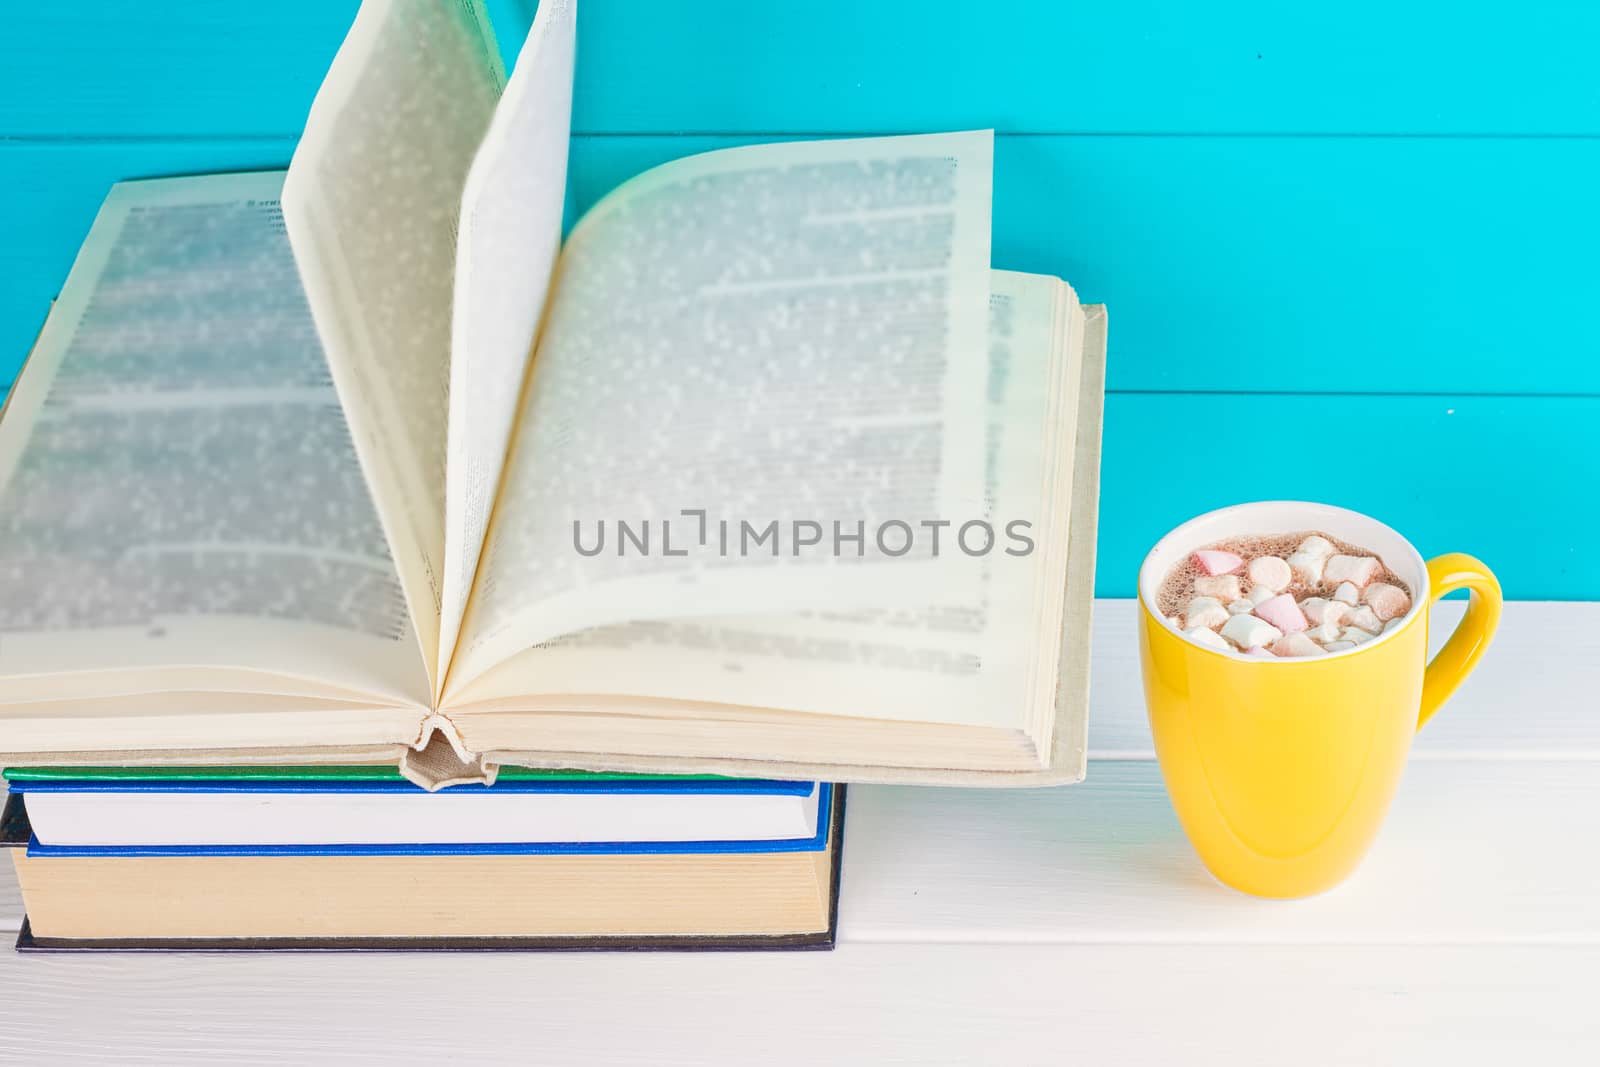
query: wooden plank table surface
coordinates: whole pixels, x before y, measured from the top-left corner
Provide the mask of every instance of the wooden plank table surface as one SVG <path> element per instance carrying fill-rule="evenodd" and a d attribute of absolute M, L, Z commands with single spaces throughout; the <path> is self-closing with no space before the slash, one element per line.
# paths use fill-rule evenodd
<path fill-rule="evenodd" d="M 1486 662 L 1420 738 L 1390 818 L 1370 858 L 1346 886 L 1297 903 L 1255 901 L 1212 882 L 1181 836 L 1152 759 L 1135 668 L 1132 602 L 1098 601 L 1090 775 L 1081 786 L 1015 791 L 859 787 L 851 791 L 838 948 L 832 953 L 84 955 L 0 955 L 0 1050 L 21 1063 L 82 1059 L 165 1064 L 188 1058 L 243 1063 L 464 1060 L 575 1063 L 817 1062 L 1190 1064 L 1589 1063 L 1600 1061 L 1600 1026 L 1591 1003 L 1600 954 L 1600 724 L 1594 710 L 1593 665 L 1600 660 L 1600 604 L 1513 602 Z M 0 924 L 15 929 L 22 911 L 9 876 L 0 901 Z M 1435 644 L 1460 614 L 1459 601 L 1441 605 Z"/>

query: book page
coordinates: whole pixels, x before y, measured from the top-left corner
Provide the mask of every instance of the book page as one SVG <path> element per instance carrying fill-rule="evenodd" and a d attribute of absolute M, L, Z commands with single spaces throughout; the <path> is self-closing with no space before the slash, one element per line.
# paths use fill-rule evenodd
<path fill-rule="evenodd" d="M 468 175 L 460 213 L 451 347 L 444 576 L 439 653 L 440 673 L 446 669 L 459 632 L 512 434 L 512 428 L 560 245 L 570 123 L 575 50 L 575 4 L 569 0 L 542 0 L 508 85 Z"/>
<path fill-rule="evenodd" d="M 915 600 L 971 569 L 957 553 L 938 555 L 913 530 L 921 521 L 965 521 L 981 509 L 992 134 L 972 133 L 751 146 L 693 157 L 649 171 L 616 190 L 583 218 L 568 240 L 449 687 L 458 687 L 497 662 L 560 633 L 626 620 Z M 606 525 L 617 539 L 586 551 Z M 617 524 L 632 523 L 633 553 Z"/>
<path fill-rule="evenodd" d="M 488 673 L 462 696 L 471 700 L 512 700 L 524 707 L 574 708 L 563 695 L 606 694 L 613 710 L 626 707 L 628 698 L 767 708 L 876 719 L 1019 728 L 1028 724 L 1038 656 L 1054 645 L 1054 631 L 1040 638 L 1040 618 L 1052 581 L 1043 554 L 1052 411 L 1059 415 L 1064 365 L 1051 366 L 1059 333 L 1057 295 L 1063 288 L 1055 278 L 994 271 L 990 304 L 986 431 L 984 519 L 998 530 L 1005 547 L 982 558 L 983 580 L 978 595 L 915 608 L 816 611 L 795 615 L 757 615 L 629 622 L 557 638 Z"/>
<path fill-rule="evenodd" d="M 426 678 L 397 575 L 339 405 L 285 238 L 279 202 L 281 172 L 127 183 L 112 188 L 0 422 L 0 673 L 5 701 L 30 699 L 31 679 L 55 673 L 78 676 L 98 694 L 152 688 L 158 669 L 170 669 L 163 683 L 184 689 L 182 671 L 218 667 L 247 673 L 227 683 L 212 670 L 209 683 L 219 688 L 296 691 L 284 678 L 304 679 L 409 704 L 427 699 Z M 49 683 L 50 700 L 78 693 L 70 677 Z M 93 673 L 143 671 L 143 683 Z"/>
<path fill-rule="evenodd" d="M 284 215 L 309 302 L 399 569 L 414 626 L 422 643 L 431 679 L 436 676 L 445 555 L 446 467 L 456 229 L 468 169 L 493 113 L 504 76 L 489 26 L 475 0 L 444 3 L 365 0 L 316 97 L 283 190 Z"/>

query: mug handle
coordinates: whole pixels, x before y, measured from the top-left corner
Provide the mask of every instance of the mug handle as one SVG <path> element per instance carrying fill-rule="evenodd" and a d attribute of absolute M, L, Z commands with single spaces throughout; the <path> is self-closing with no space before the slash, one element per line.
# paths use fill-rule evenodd
<path fill-rule="evenodd" d="M 1430 608 L 1448 593 L 1464 588 L 1470 590 L 1469 605 L 1459 625 L 1425 670 L 1418 726 L 1419 731 L 1474 668 L 1492 640 L 1499 624 L 1502 608 L 1502 595 L 1499 583 L 1488 567 L 1472 556 L 1460 553 L 1449 553 L 1427 561 L 1431 593 Z"/>

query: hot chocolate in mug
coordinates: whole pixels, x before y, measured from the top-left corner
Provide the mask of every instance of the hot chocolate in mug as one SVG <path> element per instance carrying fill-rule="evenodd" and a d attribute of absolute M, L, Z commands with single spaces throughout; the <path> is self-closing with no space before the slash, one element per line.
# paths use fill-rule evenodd
<path fill-rule="evenodd" d="M 1471 556 L 1452 553 L 1425 562 L 1415 548 L 1394 530 L 1362 514 L 1331 506 L 1298 502 L 1261 502 L 1220 509 L 1189 521 L 1165 536 L 1147 555 L 1139 574 L 1141 660 L 1147 705 L 1157 755 L 1177 817 L 1205 865 L 1222 883 L 1258 896 L 1293 899 L 1333 888 L 1355 869 L 1375 838 L 1404 768 L 1413 737 L 1471 671 L 1493 637 L 1502 610 L 1499 584 L 1488 568 Z M 1246 657 L 1201 646 L 1170 627 L 1160 615 L 1158 593 L 1166 575 L 1193 550 L 1232 538 L 1302 532 L 1321 532 L 1379 556 L 1410 590 L 1411 606 L 1399 625 L 1351 650 L 1305 657 Z M 1471 598 L 1461 623 L 1431 663 L 1427 659 L 1431 607 L 1440 597 L 1465 587 Z"/>

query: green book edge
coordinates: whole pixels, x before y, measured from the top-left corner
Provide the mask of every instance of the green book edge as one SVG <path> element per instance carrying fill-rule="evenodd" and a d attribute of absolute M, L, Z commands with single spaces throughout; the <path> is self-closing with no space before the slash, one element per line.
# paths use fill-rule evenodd
<path fill-rule="evenodd" d="M 273 781 L 326 780 L 405 781 L 394 765 L 320 765 L 316 766 L 214 766 L 210 767 L 64 766 L 7 768 L 2 775 L 8 781 L 97 780 L 160 780 L 164 781 L 219 780 L 262 780 Z M 497 772 L 501 780 L 569 780 L 692 781 L 721 780 L 726 776 L 704 775 L 639 774 L 616 772 L 591 772 L 562 769 L 544 769 L 504 766 Z"/>

